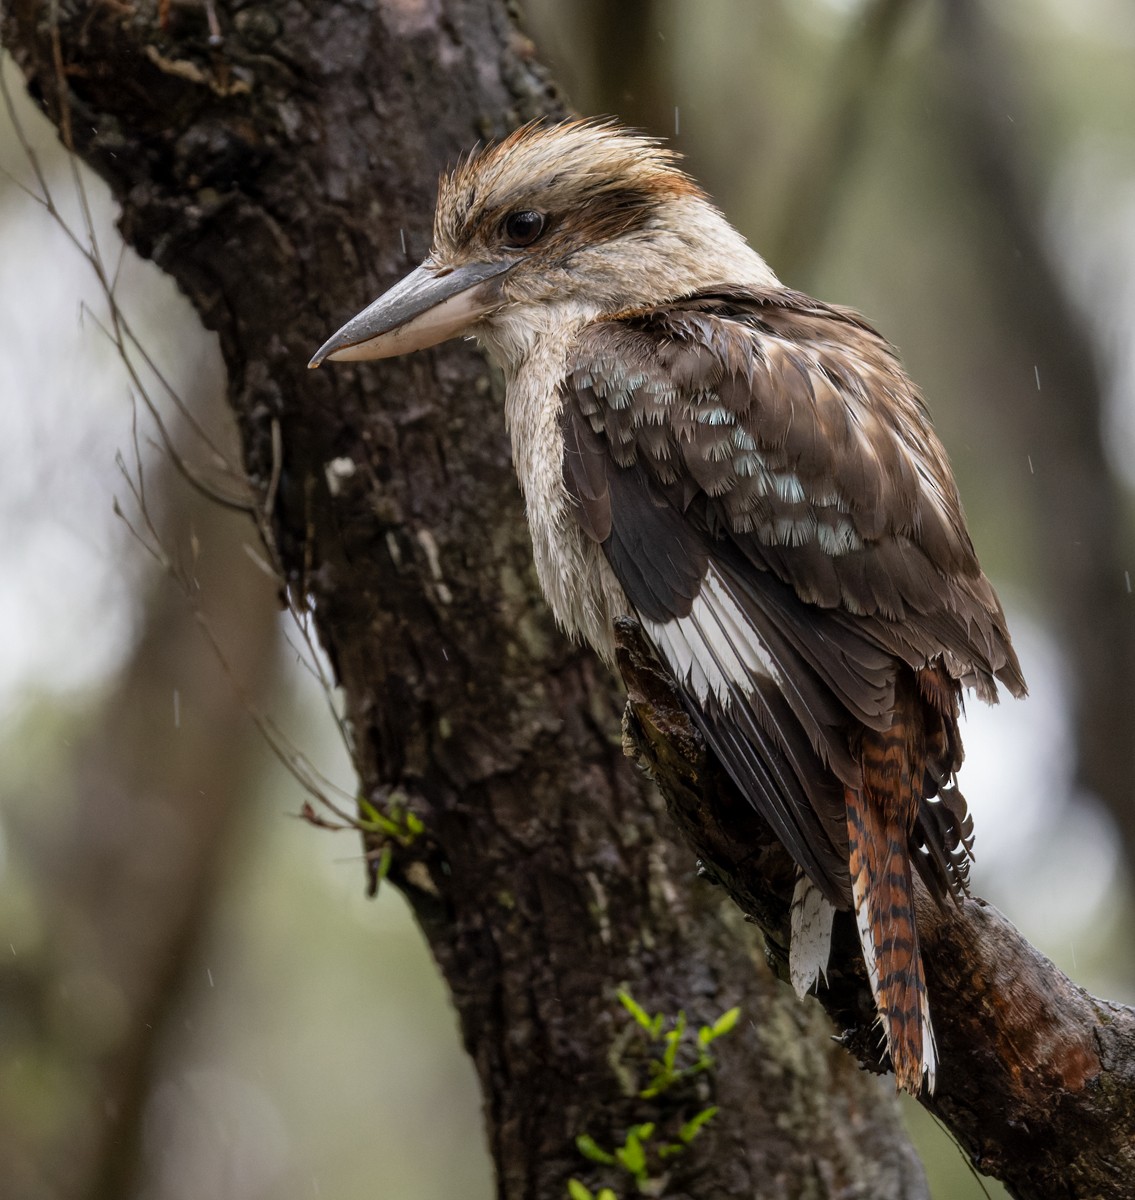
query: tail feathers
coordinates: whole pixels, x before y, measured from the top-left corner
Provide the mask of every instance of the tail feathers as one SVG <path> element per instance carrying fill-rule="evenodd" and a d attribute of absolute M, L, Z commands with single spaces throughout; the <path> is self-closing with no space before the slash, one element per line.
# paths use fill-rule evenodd
<path fill-rule="evenodd" d="M 915 922 L 911 869 L 906 832 L 896 815 L 887 814 L 872 795 L 848 788 L 846 792 L 852 890 L 856 919 L 868 974 L 898 1086 L 916 1096 L 922 1091 L 924 1077 L 928 1091 L 934 1091 L 937 1059 Z"/>
<path fill-rule="evenodd" d="M 804 873 L 800 871 L 795 888 L 791 908 L 791 921 L 789 959 L 790 980 L 797 996 L 801 998 L 816 985 L 822 975 L 826 984 L 835 909 L 819 889 Z"/>
<path fill-rule="evenodd" d="M 954 783 L 941 788 L 936 797 L 923 799 L 918 811 L 914 839 L 923 852 L 914 855 L 914 862 L 930 893 L 942 905 L 949 896 L 958 904 L 969 892 L 969 863 L 973 858 L 973 823 L 963 796 Z"/>

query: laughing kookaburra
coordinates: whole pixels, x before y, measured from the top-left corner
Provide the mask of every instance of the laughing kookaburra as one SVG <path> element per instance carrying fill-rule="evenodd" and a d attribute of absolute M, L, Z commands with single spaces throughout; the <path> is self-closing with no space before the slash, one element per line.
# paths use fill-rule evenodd
<path fill-rule="evenodd" d="M 431 250 L 423 263 L 336 333 L 311 361 L 381 359 L 473 334 L 505 374 L 505 412 L 541 585 L 559 623 L 614 664 L 614 618 L 633 616 L 671 675 L 706 743 L 795 859 L 800 872 L 793 904 L 789 975 L 802 994 L 826 967 L 833 910 L 854 908 L 867 970 L 898 1085 L 913 1093 L 934 1085 L 936 1056 L 914 916 L 912 866 L 938 901 L 965 894 L 972 827 L 953 780 L 962 760 L 958 716 L 962 684 L 994 702 L 999 679 L 1015 696 L 1026 690 L 1000 605 L 976 559 L 950 468 L 923 401 L 889 344 L 859 315 L 788 289 L 659 144 L 606 123 L 534 124 L 471 156 L 441 180 Z"/>

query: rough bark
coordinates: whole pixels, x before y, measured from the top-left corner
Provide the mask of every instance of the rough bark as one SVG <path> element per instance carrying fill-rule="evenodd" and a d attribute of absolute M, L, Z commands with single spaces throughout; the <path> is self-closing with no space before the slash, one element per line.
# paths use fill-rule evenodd
<path fill-rule="evenodd" d="M 936 1093 L 922 1102 L 945 1123 L 981 1170 L 1000 1179 L 1022 1200 L 1135 1196 L 1135 1010 L 1089 996 L 1025 941 L 998 911 L 978 900 L 938 907 L 916 880 L 918 924 L 940 1062 Z M 620 664 L 628 684 L 627 738 L 660 785 L 677 820 L 707 866 L 739 905 L 763 929 L 771 958 L 786 978 L 789 914 L 795 874 L 792 860 L 711 759 L 667 678 L 657 669 L 634 623 L 624 622 L 620 632 Z M 866 1066 L 883 1069 L 872 998 L 857 948 L 853 918 L 846 912 L 837 916 L 832 967 L 818 997 L 850 1048 Z"/>
<path fill-rule="evenodd" d="M 619 1145 L 629 1125 L 652 1120 L 668 1134 L 711 1102 L 720 1112 L 685 1153 L 649 1166 L 668 1196 L 921 1196 L 926 1184 L 898 1125 L 887 1086 L 855 1069 L 814 1005 L 801 1006 L 769 974 L 746 927 L 724 915 L 719 890 L 694 879 L 693 860 L 654 794 L 622 758 L 619 695 L 588 654 L 564 645 L 537 596 L 494 384 L 480 358 L 462 346 L 367 369 L 306 372 L 306 358 L 333 328 L 425 251 L 436 171 L 474 141 L 556 108 L 555 94 L 498 0 L 383 3 L 374 8 L 315 1 L 220 11 L 222 42 L 210 43 L 207 6 L 57 6 L 19 0 L 5 6 L 3 34 L 37 97 L 75 149 L 108 179 L 122 203 L 125 237 L 175 277 L 221 340 L 250 478 L 272 507 L 273 541 L 291 590 L 310 602 L 345 696 L 363 795 L 378 806 L 408 805 L 426 827 L 411 846 L 394 846 L 389 877 L 409 895 L 449 986 L 484 1088 L 487 1125 L 502 1197 L 561 1197 L 572 1174 L 595 1184 L 611 1176 L 575 1150 L 576 1134 Z M 646 1053 L 613 996 L 621 983 L 648 1009 L 707 1023 L 738 1003 L 745 1018 L 716 1048 L 718 1068 L 646 1101 L 628 1083 Z"/>

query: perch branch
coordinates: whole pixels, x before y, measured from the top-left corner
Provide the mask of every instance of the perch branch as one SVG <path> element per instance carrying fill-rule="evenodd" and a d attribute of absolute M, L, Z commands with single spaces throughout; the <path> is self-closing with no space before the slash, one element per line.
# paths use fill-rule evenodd
<path fill-rule="evenodd" d="M 921 887 L 917 897 L 918 924 L 941 1062 L 936 1093 L 921 1102 L 949 1128 L 981 1170 L 1003 1180 L 1017 1197 L 1135 1197 L 1135 1011 L 1088 995 L 1029 944 L 1002 914 L 979 899 L 939 907 Z M 636 623 L 622 621 L 618 633 L 620 666 L 629 690 L 624 726 L 626 748 L 656 781 L 672 813 L 708 870 L 763 933 L 774 970 L 786 980 L 789 914 L 796 867 L 765 824 L 711 759 L 668 678 L 655 664 Z M 839 1032 L 839 1039 L 869 1070 L 884 1071 L 886 1060 L 850 913 L 838 913 L 828 983 L 817 995 Z"/>

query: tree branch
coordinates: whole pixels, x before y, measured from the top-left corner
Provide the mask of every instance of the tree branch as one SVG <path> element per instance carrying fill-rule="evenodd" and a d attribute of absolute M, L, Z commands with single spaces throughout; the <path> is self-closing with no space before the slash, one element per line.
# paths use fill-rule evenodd
<path fill-rule="evenodd" d="M 1018 1198 L 1131 1197 L 1135 1189 L 1135 1010 L 1091 997 L 1033 948 L 1001 914 L 978 899 L 939 908 L 916 878 L 918 927 L 940 1060 L 936 1093 L 922 1102 L 952 1130 L 979 1169 L 1004 1181 Z M 634 622 L 620 623 L 618 660 L 629 690 L 625 727 L 629 748 L 656 780 L 686 837 L 740 908 L 762 928 L 779 974 L 787 980 L 788 926 L 796 868 L 770 831 L 711 759 L 668 678 L 658 667 Z M 868 1069 L 882 1070 L 883 1053 L 872 999 L 849 912 L 838 915 L 828 982 L 817 995 L 848 1046 Z"/>

